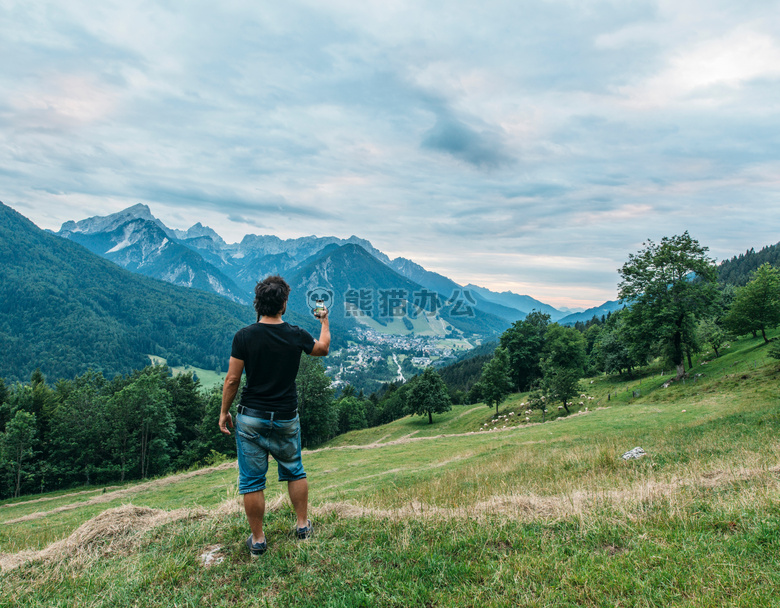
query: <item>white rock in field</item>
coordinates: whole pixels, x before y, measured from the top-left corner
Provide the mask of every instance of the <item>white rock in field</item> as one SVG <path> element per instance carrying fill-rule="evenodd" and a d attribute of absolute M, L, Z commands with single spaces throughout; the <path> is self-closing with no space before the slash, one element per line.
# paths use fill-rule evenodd
<path fill-rule="evenodd" d="M 622 456 L 622 460 L 637 459 L 647 455 L 645 451 L 640 447 L 635 447 L 635 448 L 623 454 Z"/>
<path fill-rule="evenodd" d="M 221 552 L 222 548 L 219 544 L 214 546 L 208 547 L 206 551 L 200 555 L 202 564 L 206 567 L 222 563 L 226 557 Z"/>

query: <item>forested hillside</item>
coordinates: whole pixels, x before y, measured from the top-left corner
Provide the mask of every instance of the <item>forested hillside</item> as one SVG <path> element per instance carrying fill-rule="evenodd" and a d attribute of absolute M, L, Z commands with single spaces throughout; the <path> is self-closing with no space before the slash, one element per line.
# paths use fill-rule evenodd
<path fill-rule="evenodd" d="M 497 342 L 492 341 L 481 345 L 473 349 L 464 355 L 457 361 L 438 370 L 441 376 L 446 383 L 451 392 L 458 391 L 468 392 L 471 387 L 478 381 L 484 364 L 491 359 L 498 344 Z"/>
<path fill-rule="evenodd" d="M 80 245 L 44 232 L 15 211 L 0 203 L 0 364 L 0 376 L 9 381 L 26 381 L 37 367 L 50 379 L 71 378 L 90 369 L 101 372 L 109 378 L 118 373 L 127 374 L 148 364 L 147 354 L 161 355 L 173 366 L 184 362 L 203 368 L 218 369 L 226 367 L 233 335 L 238 328 L 255 320 L 252 307 L 236 304 L 218 296 L 172 285 L 131 273 L 91 253 Z M 294 323 L 308 323 L 291 313 L 288 320 Z"/>
<path fill-rule="evenodd" d="M 736 286 L 744 286 L 750 279 L 750 273 L 756 270 L 766 262 L 776 267 L 780 267 L 780 242 L 774 245 L 763 247 L 758 253 L 752 248 L 744 253 L 722 262 L 718 268 L 718 278 L 721 283 L 730 284 Z"/>

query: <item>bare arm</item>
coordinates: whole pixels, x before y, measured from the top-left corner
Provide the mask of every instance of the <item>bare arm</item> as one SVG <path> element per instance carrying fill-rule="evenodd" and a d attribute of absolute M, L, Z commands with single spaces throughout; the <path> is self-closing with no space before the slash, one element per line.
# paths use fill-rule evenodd
<path fill-rule="evenodd" d="M 330 345 L 331 337 L 329 327 L 328 311 L 327 308 L 319 319 L 321 323 L 321 330 L 319 338 L 315 343 L 310 355 L 320 357 L 328 354 Z"/>
<path fill-rule="evenodd" d="M 236 396 L 244 368 L 244 361 L 231 357 L 229 361 L 229 368 L 224 381 L 222 396 L 222 403 L 219 421 L 219 426 L 222 433 L 229 435 L 231 434 L 227 427 L 233 428 L 232 416 L 229 410 Z"/>

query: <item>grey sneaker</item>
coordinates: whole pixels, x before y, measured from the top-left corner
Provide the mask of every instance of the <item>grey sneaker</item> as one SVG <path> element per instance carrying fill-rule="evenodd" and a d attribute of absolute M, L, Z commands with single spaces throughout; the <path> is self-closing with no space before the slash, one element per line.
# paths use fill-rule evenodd
<path fill-rule="evenodd" d="M 256 543 L 252 543 L 252 535 L 251 532 L 247 539 L 246 544 L 249 550 L 252 557 L 258 557 L 266 552 L 267 548 L 267 543 L 265 539 L 263 542 Z"/>
<path fill-rule="evenodd" d="M 296 539 L 306 539 L 310 537 L 312 532 L 312 524 L 310 520 L 307 520 L 307 526 L 298 528 L 296 528 Z"/>

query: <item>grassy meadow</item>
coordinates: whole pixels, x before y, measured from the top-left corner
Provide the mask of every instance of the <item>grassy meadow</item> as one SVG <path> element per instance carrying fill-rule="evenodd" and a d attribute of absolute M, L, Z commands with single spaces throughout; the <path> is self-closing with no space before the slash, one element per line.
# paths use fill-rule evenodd
<path fill-rule="evenodd" d="M 201 384 L 204 389 L 209 389 L 215 386 L 222 386 L 225 376 L 224 372 L 220 373 L 214 370 L 209 370 L 188 365 L 176 366 L 170 367 L 172 375 L 179 375 L 185 373 L 195 373 Z M 154 355 L 148 355 L 152 364 L 159 365 L 167 365 L 167 360 L 162 357 Z"/>
<path fill-rule="evenodd" d="M 434 606 L 780 606 L 780 363 L 767 357 L 761 338 L 737 341 L 718 358 L 702 355 L 686 381 L 662 387 L 671 377 L 668 370 L 650 368 L 634 378 L 600 377 L 583 381 L 583 405 L 564 418 L 553 405 L 544 424 L 538 411 L 526 423 L 522 395 L 513 395 L 500 406 L 500 419 L 485 405 L 456 406 L 429 425 L 426 417 L 409 417 L 381 427 L 351 433 L 305 454 L 315 535 L 304 543 L 292 536 L 293 516 L 282 485 L 271 476 L 266 494 L 268 553 L 252 561 L 243 544 L 249 531 L 236 494 L 236 471 L 232 462 L 138 484 L 108 488 L 85 488 L 0 503 L 0 606 L 309 606 L 313 607 Z M 619 455 L 639 445 L 648 453 L 644 458 L 624 462 Z M 203 555 L 210 552 L 217 560 L 205 566 Z"/>

